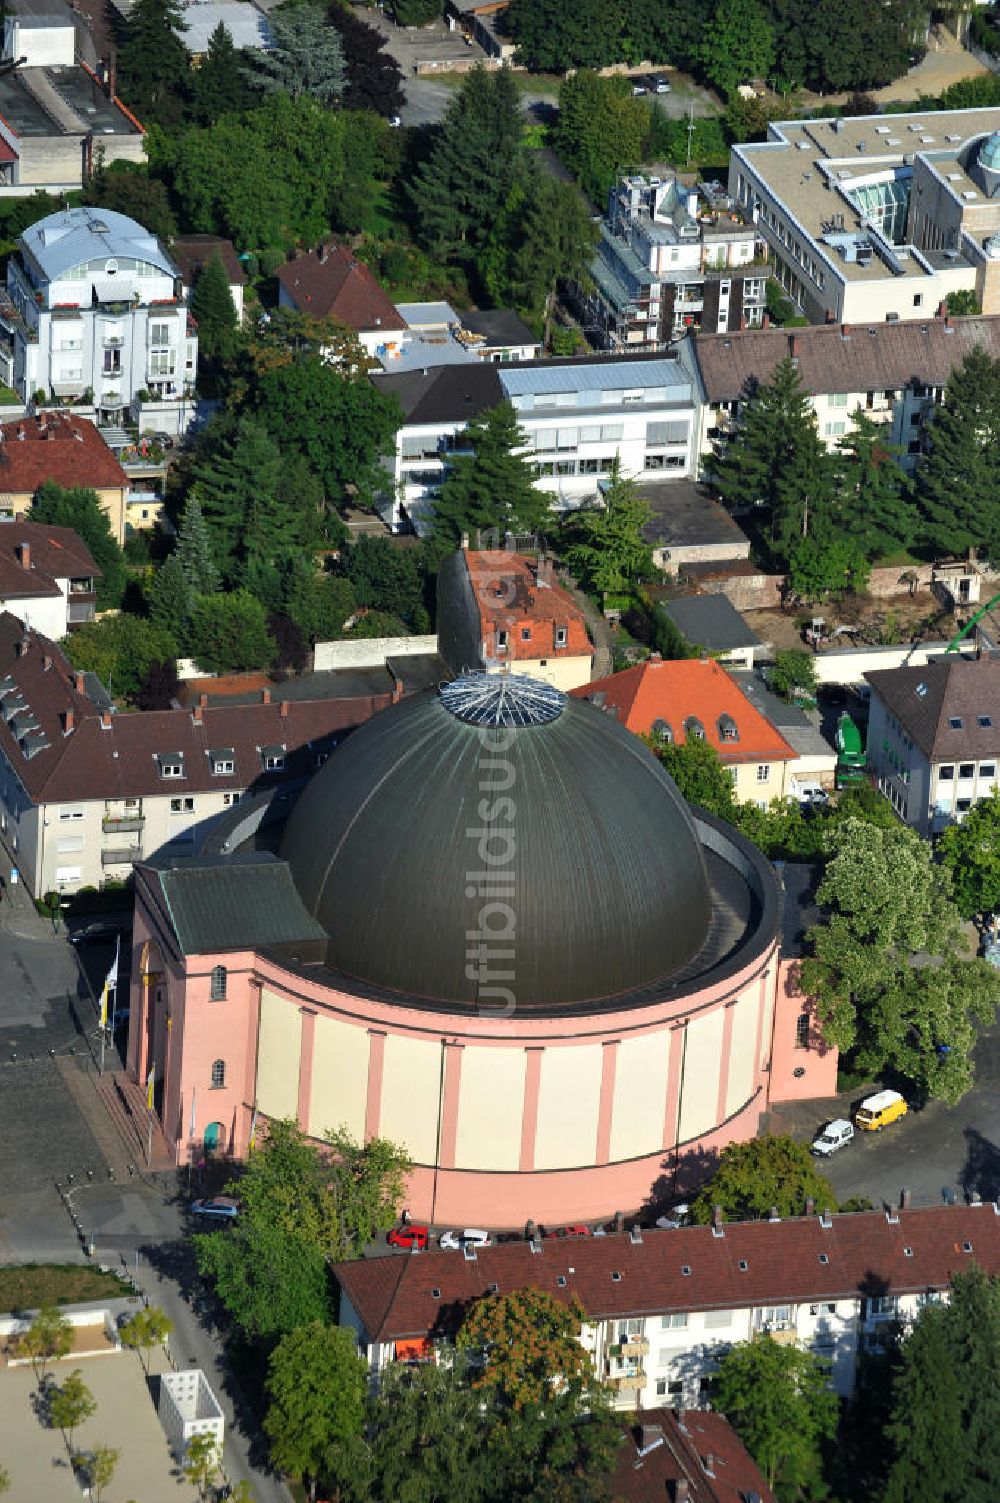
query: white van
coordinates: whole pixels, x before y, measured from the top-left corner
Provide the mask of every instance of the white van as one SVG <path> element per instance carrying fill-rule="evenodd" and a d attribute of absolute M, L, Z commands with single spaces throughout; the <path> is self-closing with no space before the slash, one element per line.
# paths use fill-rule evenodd
<path fill-rule="evenodd" d="M 836 1119 L 828 1124 L 823 1131 L 811 1144 L 811 1151 L 814 1155 L 826 1157 L 834 1153 L 851 1141 L 854 1136 L 854 1128 L 850 1121 L 843 1119 Z"/>

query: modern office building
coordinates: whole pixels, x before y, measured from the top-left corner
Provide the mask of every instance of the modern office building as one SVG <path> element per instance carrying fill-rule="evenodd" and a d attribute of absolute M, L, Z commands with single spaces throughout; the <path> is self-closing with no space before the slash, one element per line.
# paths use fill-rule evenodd
<path fill-rule="evenodd" d="M 932 318 L 951 292 L 971 291 L 986 314 L 1000 311 L 1000 107 L 771 123 L 765 142 L 737 145 L 731 152 L 729 190 L 765 242 L 781 286 L 811 322 L 862 324 Z"/>

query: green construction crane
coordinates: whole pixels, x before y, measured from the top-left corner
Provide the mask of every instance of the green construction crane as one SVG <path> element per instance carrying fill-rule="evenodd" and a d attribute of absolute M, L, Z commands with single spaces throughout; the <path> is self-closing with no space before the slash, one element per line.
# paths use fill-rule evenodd
<path fill-rule="evenodd" d="M 981 619 L 1000 603 L 1000 594 L 996 594 L 975 612 L 969 620 L 950 641 L 946 650 L 947 653 L 958 651 L 960 644 L 973 629 Z"/>

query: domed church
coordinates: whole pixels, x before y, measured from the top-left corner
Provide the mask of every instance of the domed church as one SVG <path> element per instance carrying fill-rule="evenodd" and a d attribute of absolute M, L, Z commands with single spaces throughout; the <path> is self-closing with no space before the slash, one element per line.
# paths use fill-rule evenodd
<path fill-rule="evenodd" d="M 829 1091 L 836 1056 L 818 1047 L 778 951 L 782 896 L 773 867 L 733 828 L 685 802 L 657 759 L 619 723 L 590 704 L 527 677 L 468 674 L 378 713 L 334 751 L 290 805 L 287 792 L 246 798 L 211 828 L 201 853 L 137 866 L 128 1069 L 133 1082 L 148 1087 L 170 1156 L 183 1165 L 211 1150 L 242 1156 L 270 1118 L 294 1117 L 311 1137 L 343 1125 L 359 1140 L 378 1135 L 403 1143 L 414 1161 L 407 1204 L 415 1219 L 495 1226 L 588 1219 L 638 1207 L 655 1190 L 681 1190 L 709 1151 L 753 1135 L 771 1101 Z"/>

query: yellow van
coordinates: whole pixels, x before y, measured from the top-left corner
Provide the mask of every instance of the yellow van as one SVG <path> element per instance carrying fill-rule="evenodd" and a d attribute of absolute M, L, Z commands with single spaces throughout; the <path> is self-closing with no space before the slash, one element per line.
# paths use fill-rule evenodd
<path fill-rule="evenodd" d="M 885 1090 L 864 1099 L 855 1116 L 855 1124 L 860 1129 L 870 1131 L 880 1131 L 906 1114 L 908 1109 L 905 1099 L 897 1091 Z"/>

